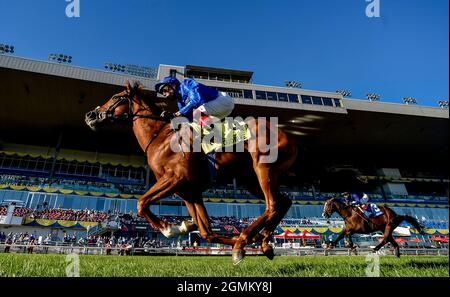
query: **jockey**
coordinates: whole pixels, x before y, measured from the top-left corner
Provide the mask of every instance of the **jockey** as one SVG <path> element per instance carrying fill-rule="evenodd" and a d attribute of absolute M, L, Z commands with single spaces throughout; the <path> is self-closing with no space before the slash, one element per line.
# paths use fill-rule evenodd
<path fill-rule="evenodd" d="M 231 113 L 234 108 L 234 101 L 227 93 L 218 91 L 214 88 L 208 87 L 190 78 L 185 79 L 181 82 L 173 76 L 167 76 L 154 86 L 157 93 L 161 93 L 164 97 L 177 100 L 179 111 L 174 114 L 166 111 L 161 114 L 161 116 L 169 120 L 175 117 L 182 116 L 187 117 L 191 122 L 195 118 L 199 117 L 201 126 L 205 126 L 208 119 L 214 122 L 219 121 L 231 114 Z"/>
<path fill-rule="evenodd" d="M 353 193 L 353 194 L 346 192 L 342 194 L 342 195 L 347 203 L 353 206 L 355 206 L 359 208 L 364 212 L 362 213 L 369 212 L 370 214 L 370 211 L 368 203 L 369 199 L 368 195 L 362 192 Z M 370 217 L 371 213 L 369 216 Z"/>

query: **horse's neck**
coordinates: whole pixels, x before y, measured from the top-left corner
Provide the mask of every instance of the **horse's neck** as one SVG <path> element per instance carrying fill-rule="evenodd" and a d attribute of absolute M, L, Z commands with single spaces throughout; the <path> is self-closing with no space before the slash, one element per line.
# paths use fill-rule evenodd
<path fill-rule="evenodd" d="M 133 113 L 137 116 L 133 121 L 133 130 L 136 137 L 140 146 L 144 152 L 149 144 L 156 136 L 162 128 L 164 123 L 150 118 L 146 118 L 145 116 L 155 116 L 151 112 L 149 107 L 141 100 L 133 100 Z"/>
<path fill-rule="evenodd" d="M 352 215 L 352 210 L 348 207 L 347 207 L 342 203 L 336 203 L 337 212 L 338 212 L 341 217 L 346 218 Z"/>

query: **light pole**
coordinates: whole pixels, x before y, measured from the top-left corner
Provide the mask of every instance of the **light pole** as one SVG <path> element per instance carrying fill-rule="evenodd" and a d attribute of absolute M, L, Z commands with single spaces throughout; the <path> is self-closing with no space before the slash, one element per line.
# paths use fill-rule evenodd
<path fill-rule="evenodd" d="M 53 62 L 62 63 L 68 63 L 68 64 L 72 63 L 72 56 L 67 55 L 63 54 L 52 54 L 54 53 L 50 54 L 49 55 L 48 59 Z"/>
<path fill-rule="evenodd" d="M 379 95 L 375 93 L 369 93 L 367 94 L 366 95 L 367 99 L 370 101 L 379 101 L 380 99 L 380 95 Z"/>
<path fill-rule="evenodd" d="M 411 104 L 417 104 L 417 100 L 415 98 L 409 97 L 404 97 L 403 100 L 404 103 L 408 105 Z"/>
<path fill-rule="evenodd" d="M 351 97 L 352 95 L 352 93 L 350 91 L 346 90 L 337 90 L 336 93 L 338 93 L 342 95 L 344 97 Z"/>
<path fill-rule="evenodd" d="M 131 75 L 149 78 L 156 78 L 157 74 L 157 70 L 155 68 L 136 65 L 127 64 L 127 65 L 112 63 L 105 63 L 105 68 L 111 71 L 116 72 L 120 72 L 125 73 Z"/>
<path fill-rule="evenodd" d="M 0 44 L 0 54 L 13 54 L 15 50 L 14 46 L 5 44 Z"/>
<path fill-rule="evenodd" d="M 448 108 L 448 106 L 449 102 L 444 100 L 442 100 L 438 101 L 439 108 L 440 107 L 443 109 Z"/>
<path fill-rule="evenodd" d="M 289 88 L 302 88 L 302 84 L 300 82 L 287 80 L 286 82 L 285 80 L 285 86 Z"/>

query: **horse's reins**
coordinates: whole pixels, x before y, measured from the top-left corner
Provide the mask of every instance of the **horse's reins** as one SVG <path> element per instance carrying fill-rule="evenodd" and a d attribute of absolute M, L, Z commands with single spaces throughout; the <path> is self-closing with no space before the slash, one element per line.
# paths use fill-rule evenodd
<path fill-rule="evenodd" d="M 105 112 L 107 114 L 111 114 L 114 110 L 122 101 L 127 100 L 129 105 L 129 109 L 130 113 L 129 114 L 125 114 L 122 116 L 125 120 L 131 118 L 134 122 L 135 118 L 146 118 L 164 122 L 167 123 L 166 119 L 160 116 L 142 115 L 138 114 L 139 110 L 135 113 L 133 113 L 132 102 L 133 100 L 128 96 L 130 95 L 128 91 L 125 91 L 126 96 L 123 96 L 115 95 L 111 98 L 116 101 L 110 106 L 108 108 Z M 165 124 L 163 124 L 156 133 L 153 133 L 153 136 L 149 141 L 147 145 L 144 150 L 144 154 L 146 155 L 149 147 L 157 137 L 163 129 L 165 126 Z M 183 156 L 185 156 L 184 151 L 183 152 Z M 176 133 L 178 132 L 173 129 Z M 146 110 L 145 108 L 144 106 L 144 110 Z M 115 117 L 118 118 L 120 117 Z"/>
<path fill-rule="evenodd" d="M 360 214 L 358 211 L 355 211 L 356 214 L 366 222 L 373 225 L 373 223 Z M 344 221 L 348 220 L 346 219 L 352 216 L 351 214 L 346 216 L 340 215 L 343 217 Z M 345 207 L 348 208 L 349 208 L 349 207 L 353 209 L 351 205 L 344 204 Z"/>

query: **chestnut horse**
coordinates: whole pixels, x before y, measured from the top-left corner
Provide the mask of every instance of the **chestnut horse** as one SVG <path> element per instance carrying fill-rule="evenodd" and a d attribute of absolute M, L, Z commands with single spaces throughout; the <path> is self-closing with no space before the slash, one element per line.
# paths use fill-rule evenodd
<path fill-rule="evenodd" d="M 297 146 L 292 143 L 284 132 L 275 127 L 278 137 L 272 145 L 269 150 L 278 150 L 278 156 L 274 163 L 261 162 L 261 158 L 269 153 L 261 151 L 258 147 L 252 150 L 248 150 L 248 140 L 245 144 L 245 153 L 225 152 L 215 153 L 214 157 L 217 169 L 228 168 L 230 164 L 237 164 L 240 171 L 248 170 L 250 174 L 255 174 L 257 182 L 249 186 L 249 191 L 258 197 L 265 200 L 266 208 L 263 214 L 258 218 L 239 235 L 231 238 L 215 234 L 210 228 L 208 215 L 202 199 L 202 193 L 206 188 L 206 181 L 209 174 L 206 155 L 201 152 L 176 152 L 170 147 L 172 136 L 176 133 L 168 122 L 159 116 L 162 111 L 156 93 L 147 91 L 137 82 L 132 87 L 127 80 L 124 92 L 116 94 L 103 105 L 87 113 L 85 117 L 86 124 L 94 130 L 103 124 L 123 119 L 131 120 L 134 133 L 140 146 L 147 157 L 147 161 L 157 180 L 155 184 L 144 194 L 138 199 L 138 215 L 144 217 L 167 237 L 183 234 L 198 229 L 202 238 L 210 242 L 232 245 L 232 259 L 234 264 L 241 262 L 245 255 L 244 247 L 248 244 L 255 242 L 261 242 L 261 250 L 269 259 L 273 259 L 274 253 L 269 241 L 276 227 L 288 211 L 292 203 L 290 199 L 282 195 L 278 189 L 278 177 L 290 168 L 297 158 Z M 169 224 L 152 213 L 148 206 L 160 199 L 174 194 L 183 199 L 189 212 L 195 224 L 185 221 L 179 227 Z M 258 133 L 262 125 L 270 126 L 268 122 L 255 120 L 254 125 L 248 125 L 253 139 L 263 138 Z M 253 164 L 248 168 L 243 168 L 241 155 L 251 158 Z M 268 133 L 274 133 L 271 127 Z"/>
<path fill-rule="evenodd" d="M 368 219 L 358 209 L 351 205 L 345 203 L 334 197 L 327 200 L 324 205 L 323 217 L 328 218 L 336 211 L 344 220 L 344 227 L 342 232 L 330 245 L 330 249 L 334 246 L 342 239 L 346 236 L 348 236 L 350 247 L 352 250 L 356 252 L 356 247 L 352 240 L 352 234 L 356 233 L 361 234 L 366 234 L 378 231 L 384 232 L 384 239 L 374 248 L 374 252 L 376 252 L 383 247 L 386 243 L 390 242 L 395 249 L 395 255 L 400 258 L 400 249 L 398 244 L 392 236 L 394 229 L 398 227 L 401 222 L 406 221 L 411 224 L 421 233 L 423 228 L 415 218 L 407 215 L 397 215 L 393 210 L 388 207 L 384 206 L 379 207 L 383 214 L 374 218 Z"/>

